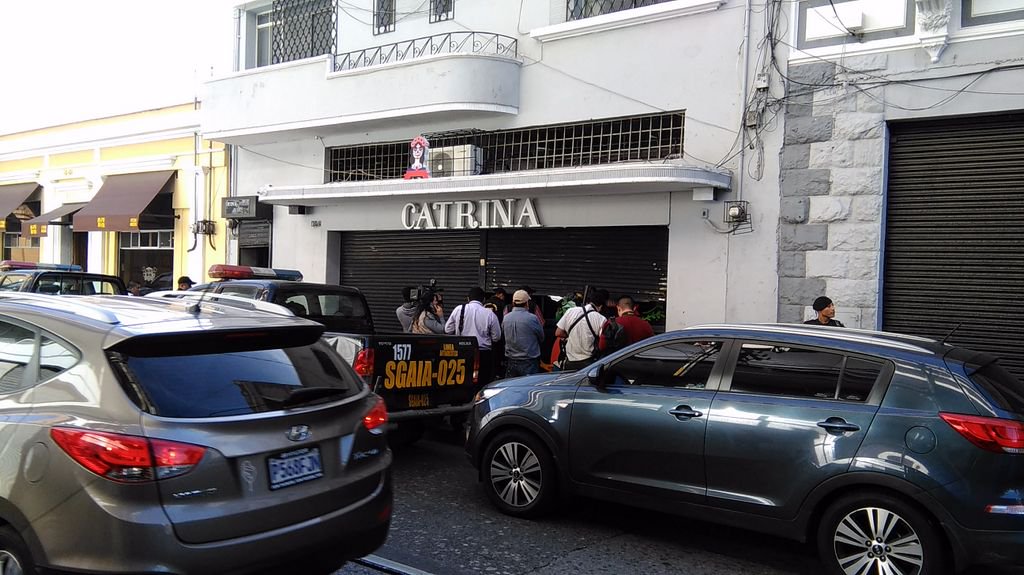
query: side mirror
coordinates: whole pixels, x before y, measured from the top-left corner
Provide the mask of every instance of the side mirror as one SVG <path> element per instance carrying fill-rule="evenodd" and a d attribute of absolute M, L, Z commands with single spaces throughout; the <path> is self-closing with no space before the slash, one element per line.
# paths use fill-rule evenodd
<path fill-rule="evenodd" d="M 607 387 L 606 382 L 608 372 L 603 364 L 598 364 L 590 368 L 587 373 L 587 376 L 589 383 L 599 390 L 603 390 Z"/>

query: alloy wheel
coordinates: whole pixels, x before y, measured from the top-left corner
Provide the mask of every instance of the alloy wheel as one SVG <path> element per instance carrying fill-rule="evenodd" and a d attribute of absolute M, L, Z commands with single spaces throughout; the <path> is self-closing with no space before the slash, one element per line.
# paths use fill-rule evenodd
<path fill-rule="evenodd" d="M 924 548 L 918 534 L 903 517 L 887 509 L 875 507 L 866 507 L 851 511 L 837 524 L 833 539 L 835 556 L 845 575 L 920 575 L 924 566 Z"/>
<path fill-rule="evenodd" d="M 9 552 L 5 550 L 0 550 L 0 575 L 23 575 L 23 570 L 17 558 Z"/>
<path fill-rule="evenodd" d="M 507 505 L 514 507 L 525 507 L 534 502 L 540 493 L 543 479 L 540 461 L 535 453 L 525 444 L 517 442 L 508 442 L 501 445 L 493 454 L 490 464 L 490 476 L 492 488 Z"/>

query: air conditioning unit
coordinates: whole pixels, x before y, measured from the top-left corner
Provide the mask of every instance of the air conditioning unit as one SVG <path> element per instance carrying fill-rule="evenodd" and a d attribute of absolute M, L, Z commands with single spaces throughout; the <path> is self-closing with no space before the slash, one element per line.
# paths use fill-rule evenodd
<path fill-rule="evenodd" d="M 431 149 L 429 158 L 431 177 L 443 177 L 477 175 L 481 173 L 483 168 L 483 150 L 473 144 L 442 147 Z"/>

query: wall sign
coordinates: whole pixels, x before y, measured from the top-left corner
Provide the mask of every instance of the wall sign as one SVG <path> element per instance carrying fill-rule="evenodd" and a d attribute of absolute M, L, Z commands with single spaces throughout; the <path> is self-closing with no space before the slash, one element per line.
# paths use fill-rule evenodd
<path fill-rule="evenodd" d="M 222 213 L 224 218 L 244 219 L 257 217 L 257 213 L 258 196 L 236 196 L 223 198 Z"/>
<path fill-rule="evenodd" d="M 244 221 L 239 223 L 238 236 L 239 247 L 243 248 L 258 247 L 267 247 L 270 245 L 271 231 L 271 222 L 267 220 L 257 220 L 253 221 Z"/>
<path fill-rule="evenodd" d="M 511 198 L 470 201 L 452 201 L 408 203 L 403 206 L 401 213 L 402 226 L 406 229 L 415 229 L 438 230 L 542 227 L 532 198 L 518 199 Z"/>

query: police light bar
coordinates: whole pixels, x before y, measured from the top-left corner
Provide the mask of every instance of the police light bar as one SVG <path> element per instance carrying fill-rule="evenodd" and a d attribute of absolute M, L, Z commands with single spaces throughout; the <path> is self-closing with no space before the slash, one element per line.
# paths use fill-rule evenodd
<path fill-rule="evenodd" d="M 275 279 L 295 281 L 301 281 L 303 277 L 302 273 L 296 270 L 257 267 L 220 264 L 215 264 L 210 267 L 208 274 L 211 278 L 226 279 L 253 279 L 260 278 Z"/>
<path fill-rule="evenodd" d="M 82 266 L 74 264 L 62 264 L 40 263 L 12 260 L 2 260 L 0 263 L 0 271 L 39 269 L 44 270 L 69 271 L 74 271 L 78 272 L 82 271 Z"/>

